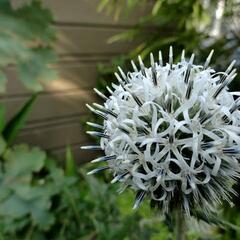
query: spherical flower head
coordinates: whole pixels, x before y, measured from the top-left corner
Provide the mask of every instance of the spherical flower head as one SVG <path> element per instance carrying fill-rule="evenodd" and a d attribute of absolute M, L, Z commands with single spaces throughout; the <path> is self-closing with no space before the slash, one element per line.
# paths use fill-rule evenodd
<path fill-rule="evenodd" d="M 92 161 L 95 162 L 104 162 L 106 165 L 89 172 L 94 173 L 108 169 L 113 173 L 113 182 L 122 182 L 122 191 L 128 187 L 136 191 L 136 197 L 134 208 L 138 207 L 144 198 L 150 198 L 152 206 L 156 206 L 166 213 L 180 206 L 183 212 L 190 215 L 192 209 L 200 208 L 208 213 L 214 210 L 215 205 L 223 200 L 231 201 L 231 194 L 236 194 L 232 187 L 239 176 L 240 136 L 240 92 L 228 92 L 228 85 L 236 75 L 233 61 L 225 72 L 216 72 L 209 64 L 213 51 L 209 55 L 204 65 L 197 65 L 193 63 L 194 53 L 188 62 L 185 59 L 183 50 L 181 61 L 175 64 L 173 60 L 172 48 L 170 46 L 168 63 L 163 64 L 161 52 L 159 52 L 159 61 L 155 62 L 151 53 L 150 57 L 151 67 L 146 67 L 139 56 L 139 69 L 132 60 L 133 71 L 126 74 L 119 67 L 120 75 L 115 73 L 119 84 L 112 84 L 112 88 L 107 88 L 111 95 L 107 96 L 95 89 L 99 96 L 105 100 L 104 105 L 94 104 L 94 108 L 88 105 L 89 109 L 103 118 L 103 125 L 88 123 L 99 130 L 87 132 L 91 135 L 100 137 L 100 146 L 87 146 L 83 149 L 104 150 L 106 155 Z"/>

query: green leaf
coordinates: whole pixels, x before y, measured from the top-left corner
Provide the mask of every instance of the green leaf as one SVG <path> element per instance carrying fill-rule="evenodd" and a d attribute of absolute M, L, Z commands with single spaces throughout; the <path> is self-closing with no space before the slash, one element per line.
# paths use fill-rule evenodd
<path fill-rule="evenodd" d="M 14 178 L 20 176 L 26 176 L 32 173 L 32 172 L 36 172 L 40 170 L 43 167 L 46 156 L 45 152 L 41 151 L 40 149 L 35 147 L 35 148 L 30 149 L 27 145 L 22 144 L 22 145 L 13 146 L 15 147 L 11 150 L 10 148 L 4 155 L 5 163 L 5 169 L 6 173 L 9 178 Z"/>
<path fill-rule="evenodd" d="M 28 213 L 29 209 L 28 203 L 23 200 L 21 200 L 18 196 L 14 195 L 13 195 L 7 200 L 0 204 L 0 216 L 4 216 L 10 218 L 18 218 L 22 217 Z"/>
<path fill-rule="evenodd" d="M 74 158 L 72 153 L 71 148 L 72 147 L 68 146 L 66 148 L 66 161 L 65 172 L 67 176 L 73 176 L 76 172 L 77 168 L 76 170 L 76 166 Z"/>
<path fill-rule="evenodd" d="M 36 226 L 37 224 L 39 228 L 44 230 L 48 230 L 53 223 L 54 223 L 55 219 L 54 215 L 46 209 L 42 209 L 38 207 L 34 207 L 33 205 L 33 208 L 31 210 L 31 214 L 33 221 Z"/>
<path fill-rule="evenodd" d="M 54 221 L 54 217 L 51 212 L 48 211 L 49 207 L 50 207 L 49 198 L 42 196 L 30 201 L 27 201 L 19 196 L 15 194 L 11 194 L 13 195 L 5 201 L 0 204 L 0 216 L 7 218 L 18 220 L 19 218 L 24 219 L 22 218 L 28 214 L 31 214 L 31 217 L 34 225 L 37 224 L 40 229 L 44 229 L 45 230 L 49 228 L 50 226 Z"/>
<path fill-rule="evenodd" d="M 131 41 L 136 38 L 139 33 L 139 30 L 137 29 L 129 29 L 131 30 L 124 31 L 109 38 L 107 42 L 109 44 L 116 43 L 114 42 L 121 41 Z"/>
<path fill-rule="evenodd" d="M 55 30 L 52 26 L 53 18 L 51 13 L 49 10 L 42 6 L 41 2 L 37 0 L 33 0 L 28 4 L 20 4 L 21 7 L 16 8 L 12 8 L 8 0 L 1 0 L 0 6 L 0 69 L 3 69 L 10 64 L 15 66 L 19 75 L 19 78 L 28 89 L 35 91 L 41 91 L 43 81 L 47 82 L 51 79 L 56 79 L 56 71 L 50 68 L 49 64 L 55 63 L 56 57 L 52 47 L 56 37 Z M 7 79 L 4 73 L 0 72 L 0 92 L 4 92 L 5 88 L 4 88 Z"/>
<path fill-rule="evenodd" d="M 4 12 L 0 14 L 0 32 L 5 34 L 5 36 L 9 38 L 10 41 L 11 37 L 12 36 L 16 37 L 11 39 L 14 41 L 15 41 L 15 43 L 19 42 L 26 46 L 27 46 L 28 41 L 33 40 L 34 40 L 35 37 L 33 33 L 30 31 L 29 30 L 27 25 L 23 19 L 19 18 L 17 20 L 16 15 L 16 13 L 5 14 L 7 13 Z M 12 49 L 7 49 L 8 51 L 12 51 Z"/>
<path fill-rule="evenodd" d="M 17 136 L 19 132 L 23 127 L 30 112 L 34 102 L 35 102 L 37 95 L 38 94 L 35 94 L 30 97 L 30 98 L 23 106 L 20 110 L 7 124 L 3 131 L 3 135 L 8 146 L 9 145 L 10 145 Z"/>
<path fill-rule="evenodd" d="M 3 32 L 0 31 L 0 52 L 1 56 L 0 60 L 0 64 L 2 67 L 6 66 L 10 64 L 15 64 L 18 62 L 26 61 L 31 55 L 31 49 L 28 48 L 21 39 L 18 39 L 18 40 L 7 33 Z M 1 20 L 1 15 L 0 17 L 0 22 Z M 1 31 L 1 27 L 0 29 Z"/>
<path fill-rule="evenodd" d="M 55 53 L 48 48 L 44 48 L 40 47 L 32 50 L 32 54 L 31 58 L 27 61 L 20 63 L 17 67 L 20 76 L 20 80 L 23 82 L 26 87 L 36 92 L 40 91 L 43 89 L 41 83 L 50 81 L 56 79 L 57 75 L 57 72 L 53 69 L 48 66 L 49 61 L 50 62 L 52 63 L 56 61 L 56 57 Z"/>
<path fill-rule="evenodd" d="M 1 0 L 1 7 L 0 12 L 4 10 L 4 12 L 11 12 L 11 4 L 9 0 Z"/>
<path fill-rule="evenodd" d="M 162 0 L 158 0 L 158 2 L 157 0 L 152 9 L 152 14 L 155 15 L 157 14 L 162 4 Z"/>
<path fill-rule="evenodd" d="M 0 156 L 3 154 L 6 148 L 6 143 L 3 137 L 0 135 Z"/>
<path fill-rule="evenodd" d="M 109 2 L 109 0 L 102 0 L 99 4 L 97 8 L 98 11 L 100 12 L 106 7 Z"/>
<path fill-rule="evenodd" d="M 240 227 L 229 222 L 221 219 L 220 216 L 213 215 L 209 215 L 207 216 L 201 211 L 192 211 L 193 216 L 194 216 L 199 220 L 201 220 L 209 224 L 212 224 L 217 226 L 222 229 L 232 229 L 240 232 Z"/>
<path fill-rule="evenodd" d="M 26 4 L 21 7 L 17 9 L 13 16 L 18 19 L 20 18 L 24 22 L 28 29 L 34 37 L 36 39 L 38 39 L 42 41 L 46 44 L 51 43 L 56 39 L 54 28 L 50 25 L 53 21 L 53 17 L 51 11 L 43 6 L 43 4 L 38 0 L 32 0 L 30 4 Z"/>
<path fill-rule="evenodd" d="M 46 169 L 44 167 L 46 157 L 46 153 L 37 148 L 30 148 L 26 145 L 18 145 L 10 149 L 8 149 L 4 155 L 4 170 L 1 174 L 0 181 L 0 210 L 1 222 L 5 222 L 4 228 L 7 232 L 12 231 L 17 233 L 16 229 L 22 231 L 24 227 L 31 225 L 41 230 L 48 230 L 55 220 L 54 214 L 50 209 L 52 205 L 52 197 L 57 194 L 59 194 L 61 189 L 65 186 L 65 179 L 63 173 L 60 168 L 55 170 L 59 170 L 59 174 L 54 170 L 54 176 L 59 175 L 56 184 L 49 174 L 44 173 L 42 177 L 41 172 Z M 17 227 L 21 221 L 20 228 Z"/>

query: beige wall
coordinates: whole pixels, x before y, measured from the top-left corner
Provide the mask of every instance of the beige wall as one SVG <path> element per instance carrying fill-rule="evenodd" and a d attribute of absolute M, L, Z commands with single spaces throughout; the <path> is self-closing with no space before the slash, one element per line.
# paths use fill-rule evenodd
<path fill-rule="evenodd" d="M 86 153 L 78 149 L 81 145 L 91 141 L 87 137 L 81 125 L 81 118 L 88 114 L 86 110 L 85 103 L 91 103 L 96 97 L 92 90 L 96 82 L 97 73 L 96 68 L 96 63 L 106 63 L 113 57 L 130 49 L 132 43 L 123 43 L 107 44 L 107 39 L 111 36 L 134 26 L 139 16 L 143 14 L 141 10 L 136 12 L 130 19 L 124 19 L 119 22 L 114 22 L 111 17 L 103 14 L 96 13 L 97 0 L 43 0 L 45 6 L 50 7 L 54 14 L 55 18 L 54 26 L 59 34 L 58 42 L 56 43 L 55 48 L 59 56 L 60 61 L 56 68 L 59 72 L 59 78 L 54 81 L 45 87 L 45 91 L 40 94 L 26 125 L 16 142 L 26 142 L 32 145 L 37 145 L 63 158 L 65 153 L 65 145 L 71 144 L 75 157 L 80 161 L 85 161 L 89 160 L 91 154 Z M 10 79 L 7 90 L 7 95 L 1 100 L 6 104 L 8 112 L 7 113 L 8 119 L 12 116 L 26 100 L 30 94 L 19 82 L 13 71 L 9 71 Z M 13 1 L 14 5 L 18 5 L 28 1 L 20 0 Z"/>

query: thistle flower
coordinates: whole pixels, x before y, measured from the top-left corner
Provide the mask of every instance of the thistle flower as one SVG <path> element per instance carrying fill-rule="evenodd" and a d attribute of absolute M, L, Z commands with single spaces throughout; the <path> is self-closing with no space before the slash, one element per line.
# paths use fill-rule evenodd
<path fill-rule="evenodd" d="M 113 174 L 112 183 L 122 182 L 121 192 L 128 187 L 136 191 L 136 197 L 134 208 L 138 207 L 145 197 L 150 199 L 152 205 L 156 206 L 166 213 L 174 209 L 177 205 L 181 207 L 181 211 L 190 215 L 193 208 L 200 208 L 209 213 L 214 210 L 215 205 L 223 200 L 230 202 L 232 194 L 236 194 L 232 187 L 239 176 L 240 136 L 240 92 L 228 92 L 228 86 L 236 75 L 236 69 L 233 68 L 235 61 L 231 63 L 225 72 L 217 72 L 209 66 L 213 51 L 209 54 L 204 65 L 194 65 L 194 53 L 187 62 L 183 49 L 180 62 L 174 64 L 172 47 L 169 48 L 169 63 L 163 64 L 161 50 L 159 54 L 159 59 L 156 63 L 152 54 L 150 54 L 151 67 L 146 67 L 139 56 L 139 68 L 131 60 L 133 71 L 126 74 L 119 66 L 119 73 L 114 73 L 120 84 L 112 84 L 112 88 L 107 87 L 110 96 L 105 95 L 94 88 L 95 92 L 105 101 L 102 106 L 94 102 L 93 106 L 87 105 L 90 110 L 103 118 L 103 125 L 87 123 L 97 130 L 86 132 L 90 135 L 100 137 L 100 146 L 84 146 L 82 149 L 99 150 L 104 150 L 105 156 L 96 159 L 91 162 L 101 162 L 106 165 L 89 172 L 90 174 L 109 169 Z"/>

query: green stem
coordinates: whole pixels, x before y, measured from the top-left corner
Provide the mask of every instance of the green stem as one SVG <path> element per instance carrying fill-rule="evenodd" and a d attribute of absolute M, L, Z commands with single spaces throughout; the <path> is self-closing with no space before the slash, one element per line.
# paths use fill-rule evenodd
<path fill-rule="evenodd" d="M 32 223 L 25 237 L 25 240 L 27 240 L 32 239 L 32 235 L 34 231 L 34 227 Z"/>
<path fill-rule="evenodd" d="M 176 211 L 175 220 L 176 221 L 175 230 L 176 240 L 186 240 L 185 223 L 185 219 L 183 214 L 180 208 L 179 207 Z"/>
<path fill-rule="evenodd" d="M 71 207 L 72 207 L 73 212 L 75 216 L 78 226 L 80 226 L 81 220 L 80 221 L 80 216 L 78 211 L 75 199 L 73 198 L 70 192 L 67 188 L 64 188 L 64 191 L 67 197 Z"/>

